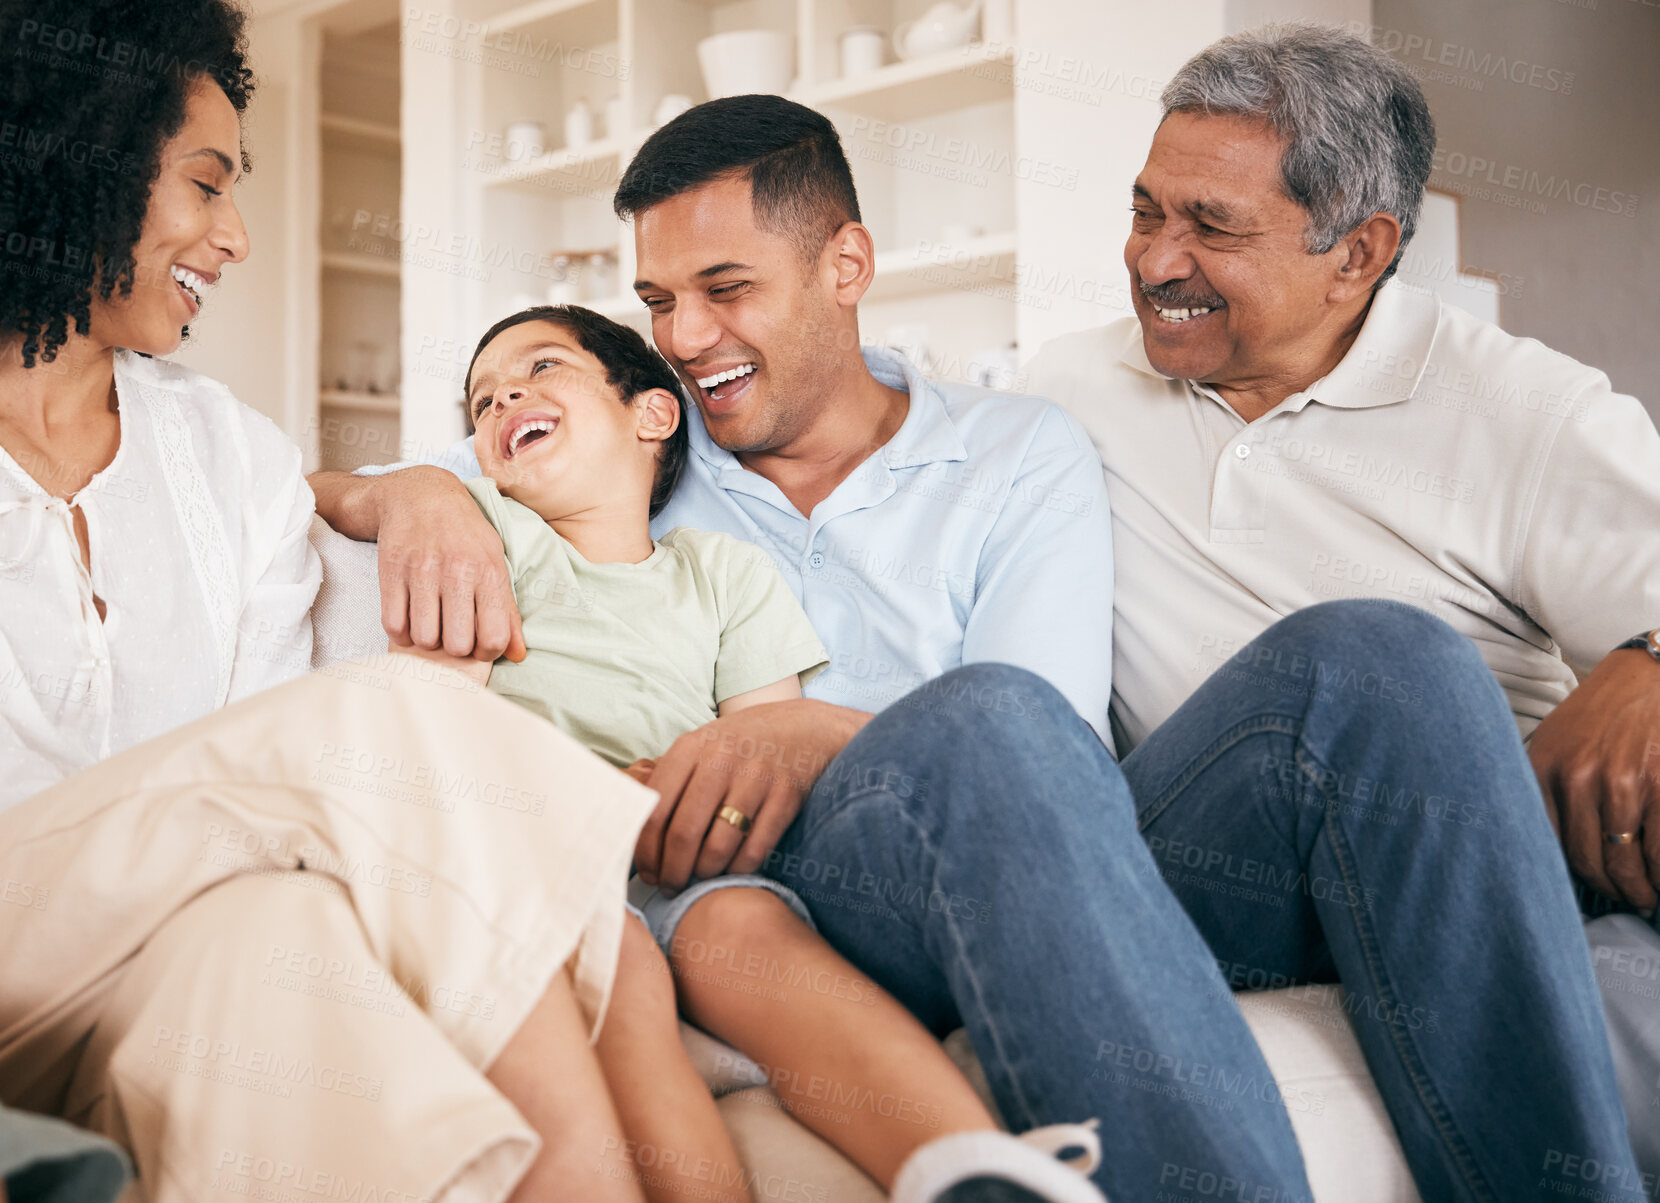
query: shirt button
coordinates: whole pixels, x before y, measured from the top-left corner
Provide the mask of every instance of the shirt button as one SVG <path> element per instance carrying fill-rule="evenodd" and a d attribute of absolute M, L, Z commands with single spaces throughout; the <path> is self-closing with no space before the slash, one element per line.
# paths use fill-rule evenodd
<path fill-rule="evenodd" d="M 808 561 L 809 566 L 814 569 L 823 568 L 826 558 L 822 552 L 814 552 L 809 556 Z"/>
<path fill-rule="evenodd" d="M 1235 446 L 1234 450 L 1235 456 L 1241 460 L 1248 458 L 1251 453 L 1250 447 L 1245 444 L 1240 444 Z"/>

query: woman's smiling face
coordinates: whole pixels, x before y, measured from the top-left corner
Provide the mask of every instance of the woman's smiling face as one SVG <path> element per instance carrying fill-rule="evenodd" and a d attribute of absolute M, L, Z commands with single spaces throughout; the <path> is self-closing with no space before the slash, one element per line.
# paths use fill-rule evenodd
<path fill-rule="evenodd" d="M 100 344 L 164 356 L 179 348 L 185 327 L 199 314 L 203 292 L 216 283 L 225 264 L 243 261 L 249 250 L 247 233 L 231 191 L 240 174 L 240 128 L 236 111 L 222 89 L 203 76 L 192 86 L 180 130 L 162 148 L 159 172 L 153 183 L 141 233 L 135 248 L 132 293 L 103 301 L 94 296 L 91 307 L 91 335 Z"/>

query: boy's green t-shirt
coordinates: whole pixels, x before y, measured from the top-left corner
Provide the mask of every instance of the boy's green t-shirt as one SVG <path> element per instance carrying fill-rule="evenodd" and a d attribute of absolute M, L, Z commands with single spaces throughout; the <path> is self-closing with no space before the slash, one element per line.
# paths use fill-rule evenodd
<path fill-rule="evenodd" d="M 731 697 L 798 674 L 804 684 L 827 664 L 827 655 L 801 607 L 764 550 L 721 533 L 678 528 L 658 540 L 650 557 L 638 564 L 588 562 L 530 508 L 501 495 L 492 479 L 479 477 L 467 487 L 502 537 L 528 652 L 523 662 L 496 661 L 488 687 L 549 719 L 593 751 L 618 766 L 661 755 L 681 735 L 716 718 L 716 706 Z"/>

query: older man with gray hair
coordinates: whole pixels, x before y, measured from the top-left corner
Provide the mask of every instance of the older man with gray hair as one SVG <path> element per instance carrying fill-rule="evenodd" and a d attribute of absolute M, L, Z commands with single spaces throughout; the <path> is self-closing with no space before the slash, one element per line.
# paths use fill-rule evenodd
<path fill-rule="evenodd" d="M 1409 774 L 1426 790 L 1424 804 L 1401 812 L 1398 834 L 1430 844 L 1446 824 L 1554 824 L 1581 880 L 1628 909 L 1653 910 L 1660 882 L 1660 450 L 1660 436 L 1636 400 L 1613 392 L 1605 375 L 1391 280 L 1419 218 L 1435 135 L 1421 91 L 1403 67 L 1351 35 L 1297 24 L 1227 37 L 1186 63 L 1163 93 L 1165 116 L 1133 192 L 1126 254 L 1136 317 L 1050 343 L 1031 367 L 1035 390 L 1068 407 L 1090 431 L 1106 465 L 1117 559 L 1113 733 L 1166 877 L 1192 876 L 1171 842 L 1158 839 L 1160 801 L 1140 787 L 1149 757 L 1177 767 L 1159 746 L 1161 725 L 1181 724 L 1215 672 L 1281 675 L 1285 664 L 1237 654 L 1279 618 L 1335 597 L 1392 599 L 1425 609 L 1468 638 L 1503 691 L 1544 793 L 1525 781 L 1466 810 L 1466 771 L 1490 755 L 1518 765 L 1520 743 L 1441 754 L 1407 745 L 1378 781 L 1347 774 L 1304 743 L 1287 766 L 1271 763 L 1236 799 L 1241 810 L 1264 810 L 1263 794 L 1281 782 L 1323 813 L 1341 864 L 1339 812 L 1363 797 L 1378 820 L 1378 797 Z M 1429 847 L 1399 860 L 1394 881 L 1358 864 L 1381 901 L 1354 914 L 1367 972 L 1402 989 L 1391 956 L 1415 956 L 1462 980 L 1474 1027 L 1463 1055 L 1440 1061 L 1422 1036 L 1397 1023 L 1358 1026 L 1406 1149 L 1438 1142 L 1464 1197 L 1490 1197 L 1476 1183 L 1499 1183 L 1478 1134 L 1502 1112 L 1521 1123 L 1548 1122 L 1539 1095 L 1489 1094 L 1491 1113 L 1474 1102 L 1495 1085 L 1481 1053 L 1513 1040 L 1522 1059 L 1539 1051 L 1512 1031 L 1502 1002 L 1526 973 L 1569 972 L 1583 983 L 1586 961 L 1568 937 L 1563 873 L 1499 856 L 1438 865 Z M 1660 1134 L 1653 1125 L 1660 1015 L 1644 970 L 1660 967 L 1660 938 L 1634 914 L 1599 919 L 1590 929 L 1648 1191 L 1660 1166 Z M 1405 710 L 1440 712 L 1446 681 L 1432 663 L 1379 657 L 1374 687 Z M 1279 920 L 1172 880 L 1202 930 L 1274 928 Z M 1473 887 L 1461 905 L 1415 916 L 1396 908 L 1444 871 Z M 1517 887 L 1533 895 L 1524 930 L 1494 929 L 1491 907 Z M 1426 1111 L 1406 1118 L 1399 1105 L 1384 1046 L 1393 1047 Z M 1573 1147 L 1508 1167 L 1546 1191 Z M 1586 1098 L 1591 1080 L 1607 1106 L 1601 1048 L 1574 1070 Z M 1319 938 L 1353 989 L 1338 937 L 1324 914 Z M 1251 961 L 1300 979 L 1310 971 L 1270 952 Z M 1532 1197 L 1526 1183 L 1496 1189 L 1497 1198 Z M 1529 946 L 1550 949 L 1554 970 L 1533 962 Z M 1426 1197 L 1445 1197 L 1413 1159 Z M 1264 720 L 1242 708 L 1229 731 Z"/>

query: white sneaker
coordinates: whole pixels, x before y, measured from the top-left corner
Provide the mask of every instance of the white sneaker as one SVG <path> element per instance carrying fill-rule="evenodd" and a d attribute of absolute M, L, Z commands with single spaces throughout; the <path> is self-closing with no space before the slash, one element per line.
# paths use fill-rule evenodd
<path fill-rule="evenodd" d="M 1057 1124 L 1029 1130 L 1016 1138 L 1083 1175 L 1091 1175 L 1101 1162 L 1100 1140 L 1098 1134 L 1099 1120 L 1093 1118 L 1082 1123 Z M 1076 1148 L 1082 1151 L 1068 1157 L 1061 1157 L 1062 1151 Z"/>
<path fill-rule="evenodd" d="M 956 1133 L 941 1137 L 916 1150 L 899 1170 L 889 1203 L 932 1203 L 951 1188 L 980 1178 L 1015 1186 L 1048 1203 L 1107 1203 L 1100 1191 L 1085 1176 L 1101 1163 L 1096 1120 L 1083 1124 L 1052 1125 L 1015 1137 L 999 1131 L 983 1130 Z M 1069 1148 L 1082 1149 L 1081 1154 L 1061 1161 L 1057 1154 Z"/>

